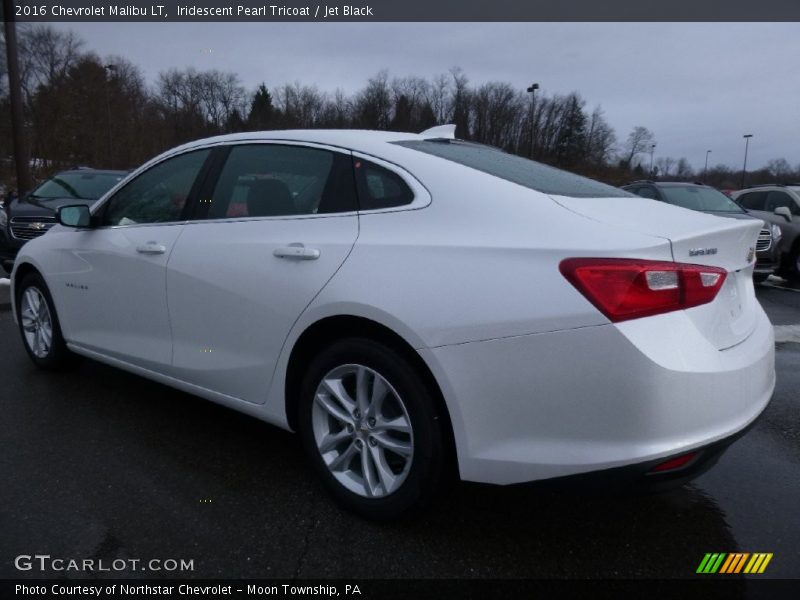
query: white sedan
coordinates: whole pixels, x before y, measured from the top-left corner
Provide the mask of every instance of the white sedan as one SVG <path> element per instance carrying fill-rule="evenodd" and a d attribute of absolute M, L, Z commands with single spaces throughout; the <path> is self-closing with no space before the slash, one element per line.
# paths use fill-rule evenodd
<path fill-rule="evenodd" d="M 348 508 L 373 518 L 394 517 L 429 502 L 452 473 L 470 481 L 507 484 L 593 473 L 645 481 L 684 480 L 706 468 L 768 405 L 775 383 L 773 332 L 755 297 L 752 276 L 760 222 L 723 219 L 636 197 L 615 188 L 490 148 L 453 139 L 453 127 L 444 126 L 419 134 L 364 131 L 285 131 L 235 134 L 193 142 L 162 154 L 131 174 L 91 207 L 62 207 L 54 229 L 23 246 L 11 277 L 15 314 L 28 355 L 41 368 L 59 367 L 73 353 L 107 363 L 299 432 L 311 461 L 334 496 Z"/>

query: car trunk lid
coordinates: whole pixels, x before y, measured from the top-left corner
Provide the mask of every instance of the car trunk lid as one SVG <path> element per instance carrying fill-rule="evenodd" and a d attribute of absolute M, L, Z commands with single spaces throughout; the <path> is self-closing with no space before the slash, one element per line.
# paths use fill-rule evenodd
<path fill-rule="evenodd" d="M 670 240 L 673 258 L 676 262 L 723 267 L 728 273 L 725 283 L 713 302 L 684 311 L 712 345 L 721 350 L 738 344 L 749 336 L 756 324 L 757 307 L 752 280 L 752 272 L 757 238 L 762 225 L 759 220 L 739 220 L 722 218 L 642 198 L 579 198 L 552 196 L 553 200 L 568 210 L 602 223 Z"/>

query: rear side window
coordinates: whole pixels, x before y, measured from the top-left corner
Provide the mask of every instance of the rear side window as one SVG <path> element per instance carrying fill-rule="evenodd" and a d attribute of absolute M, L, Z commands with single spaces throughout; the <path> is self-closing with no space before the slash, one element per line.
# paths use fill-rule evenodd
<path fill-rule="evenodd" d="M 640 188 L 636 192 L 636 194 L 642 197 L 652 199 L 659 199 L 654 188 L 645 186 Z"/>
<path fill-rule="evenodd" d="M 212 219 L 305 215 L 313 214 L 355 211 L 358 205 L 352 174 L 351 158 L 346 155 L 315 148 L 269 144 L 237 145 L 230 151 L 210 199 L 207 218 Z"/>
<path fill-rule="evenodd" d="M 767 192 L 748 192 L 737 197 L 738 203 L 748 210 L 752 210 L 765 211 L 765 203 Z"/>
<path fill-rule="evenodd" d="M 371 210 L 389 208 L 407 205 L 414 201 L 414 193 L 401 177 L 392 171 L 366 160 L 355 158 L 353 164 L 358 192 L 360 210 Z"/>
<path fill-rule="evenodd" d="M 546 194 L 576 197 L 633 197 L 633 194 L 599 182 L 498 150 L 491 147 L 462 141 L 422 140 L 392 142 L 398 145 L 439 157 L 457 163 Z"/>

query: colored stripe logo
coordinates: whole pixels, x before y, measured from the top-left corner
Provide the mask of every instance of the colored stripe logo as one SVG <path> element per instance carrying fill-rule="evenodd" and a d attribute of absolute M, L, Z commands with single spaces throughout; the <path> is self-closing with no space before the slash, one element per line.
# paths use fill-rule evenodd
<path fill-rule="evenodd" d="M 751 574 L 760 574 L 765 572 L 767 566 L 773 557 L 773 553 L 706 553 L 703 559 L 697 569 L 695 573 L 704 574 L 736 574 L 740 573 Z"/>

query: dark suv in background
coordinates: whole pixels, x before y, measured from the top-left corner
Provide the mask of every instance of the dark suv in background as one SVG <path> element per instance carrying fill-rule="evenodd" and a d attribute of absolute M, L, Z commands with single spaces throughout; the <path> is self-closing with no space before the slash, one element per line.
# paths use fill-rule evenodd
<path fill-rule="evenodd" d="M 86 168 L 80 168 L 61 172 L 46 180 L 21 199 L 9 201 L 0 212 L 0 265 L 10 275 L 18 251 L 26 242 L 43 234 L 56 223 L 55 212 L 58 207 L 69 204 L 92 204 L 126 175 L 126 171 L 99 170 Z"/>
<path fill-rule="evenodd" d="M 739 191 L 733 194 L 734 199 L 746 209 L 763 220 L 780 228 L 782 232 L 780 267 L 779 273 L 788 278 L 800 281 L 800 184 L 765 184 L 750 187 Z"/>
<path fill-rule="evenodd" d="M 739 219 L 758 219 L 764 224 L 757 241 L 757 259 L 753 277 L 755 282 L 761 282 L 776 271 L 779 264 L 781 233 L 780 228 L 758 216 L 752 215 L 729 197 L 712 187 L 700 184 L 681 182 L 668 182 L 638 181 L 621 187 L 625 190 L 640 196 L 665 202 L 678 206 L 723 217 Z"/>

